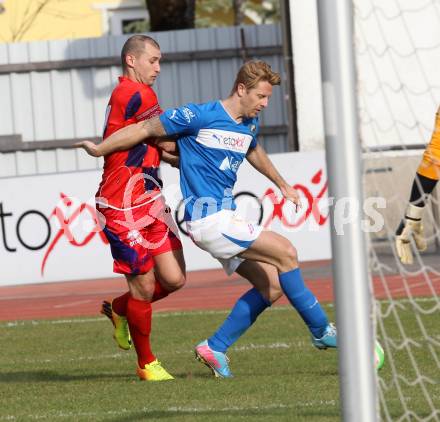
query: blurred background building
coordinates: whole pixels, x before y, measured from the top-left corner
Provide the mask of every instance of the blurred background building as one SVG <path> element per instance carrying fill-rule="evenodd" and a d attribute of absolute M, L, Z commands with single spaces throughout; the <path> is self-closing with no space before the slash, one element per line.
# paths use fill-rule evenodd
<path fill-rule="evenodd" d="M 213 0 L 179 0 L 169 1 L 121 0 L 0 0 L 0 42 L 9 42 L 71 39 L 97 37 L 150 31 L 159 25 L 158 30 L 170 29 L 199 28 L 214 26 L 230 26 L 236 24 L 260 24 L 277 22 L 280 17 L 280 6 L 278 0 L 251 0 L 247 1 Z M 168 28 L 162 27 L 167 10 L 171 10 L 168 16 L 172 21 Z M 178 8 L 186 9 L 181 13 Z"/>

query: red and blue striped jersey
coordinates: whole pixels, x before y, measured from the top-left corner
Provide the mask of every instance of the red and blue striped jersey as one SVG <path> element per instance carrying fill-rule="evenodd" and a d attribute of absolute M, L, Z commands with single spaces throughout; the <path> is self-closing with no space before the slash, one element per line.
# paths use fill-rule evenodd
<path fill-rule="evenodd" d="M 102 178 L 98 191 L 96 195 L 98 204 L 106 204 L 113 208 L 124 209 L 143 204 L 159 193 L 162 183 L 158 174 L 161 156 L 161 151 L 152 143 L 147 140 L 128 150 L 115 152 L 105 157 Z M 103 137 L 103 142 L 110 135 L 123 127 L 160 115 L 162 111 L 158 103 L 157 96 L 150 86 L 133 81 L 125 77 L 119 77 L 119 83 L 113 91 L 107 109 Z"/>

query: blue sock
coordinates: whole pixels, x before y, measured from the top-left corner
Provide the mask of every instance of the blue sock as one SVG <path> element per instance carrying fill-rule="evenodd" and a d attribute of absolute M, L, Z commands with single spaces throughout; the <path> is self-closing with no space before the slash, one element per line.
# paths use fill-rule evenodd
<path fill-rule="evenodd" d="M 292 305 L 298 312 L 315 338 L 320 338 L 324 333 L 324 331 L 328 324 L 328 318 L 314 295 L 304 284 L 300 269 L 298 268 L 279 275 L 280 283 L 283 291 Z"/>
<path fill-rule="evenodd" d="M 210 348 L 216 351 L 225 353 L 230 346 L 239 339 L 240 336 L 254 323 L 257 318 L 271 303 L 266 299 L 254 288 L 248 291 L 237 301 L 228 317 L 214 334 L 208 340 L 208 344 Z"/>

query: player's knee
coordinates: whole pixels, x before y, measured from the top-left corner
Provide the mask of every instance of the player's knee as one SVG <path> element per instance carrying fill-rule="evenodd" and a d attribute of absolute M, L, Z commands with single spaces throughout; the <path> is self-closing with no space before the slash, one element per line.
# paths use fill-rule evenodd
<path fill-rule="evenodd" d="M 286 252 L 287 256 L 288 259 L 295 264 L 299 263 L 298 262 L 298 257 L 296 248 L 289 242 L 289 245 Z"/>
<path fill-rule="evenodd" d="M 285 272 L 298 266 L 298 257 L 296 248 L 286 239 L 286 241 L 284 245 L 283 246 L 283 255 L 281 260 L 282 268 Z"/>
<path fill-rule="evenodd" d="M 180 275 L 176 275 L 162 279 L 161 280 L 162 283 L 165 289 L 169 292 L 173 292 L 180 289 L 184 286 L 186 282 L 186 277 L 182 274 L 178 274 Z"/>
<path fill-rule="evenodd" d="M 154 286 L 153 286 L 146 284 L 138 284 L 135 289 L 131 290 L 132 297 L 138 300 L 145 300 L 149 301 L 154 293 Z"/>
<path fill-rule="evenodd" d="M 171 291 L 175 291 L 180 289 L 184 286 L 186 282 L 186 279 L 183 275 L 173 280 L 172 286 L 171 286 L 173 290 Z"/>

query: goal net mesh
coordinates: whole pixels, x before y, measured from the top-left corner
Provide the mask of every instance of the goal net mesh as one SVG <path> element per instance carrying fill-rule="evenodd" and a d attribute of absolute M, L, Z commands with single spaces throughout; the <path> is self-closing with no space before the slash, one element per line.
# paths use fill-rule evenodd
<path fill-rule="evenodd" d="M 420 253 L 412 243 L 414 261 L 412 265 L 403 265 L 398 258 L 395 246 L 395 232 L 405 214 L 413 181 L 425 147 L 430 140 L 434 126 L 436 111 L 440 104 L 440 0 L 354 0 L 355 47 L 360 133 L 363 150 L 364 196 L 384 198 L 386 207 L 377 209 L 384 221 L 380 229 L 368 235 L 370 266 L 375 296 L 375 317 L 376 335 L 385 350 L 385 365 L 378 375 L 378 385 L 381 420 L 392 421 L 440 421 L 440 257 L 439 202 L 435 189 L 425 208 L 423 220 L 428 249 Z"/>

